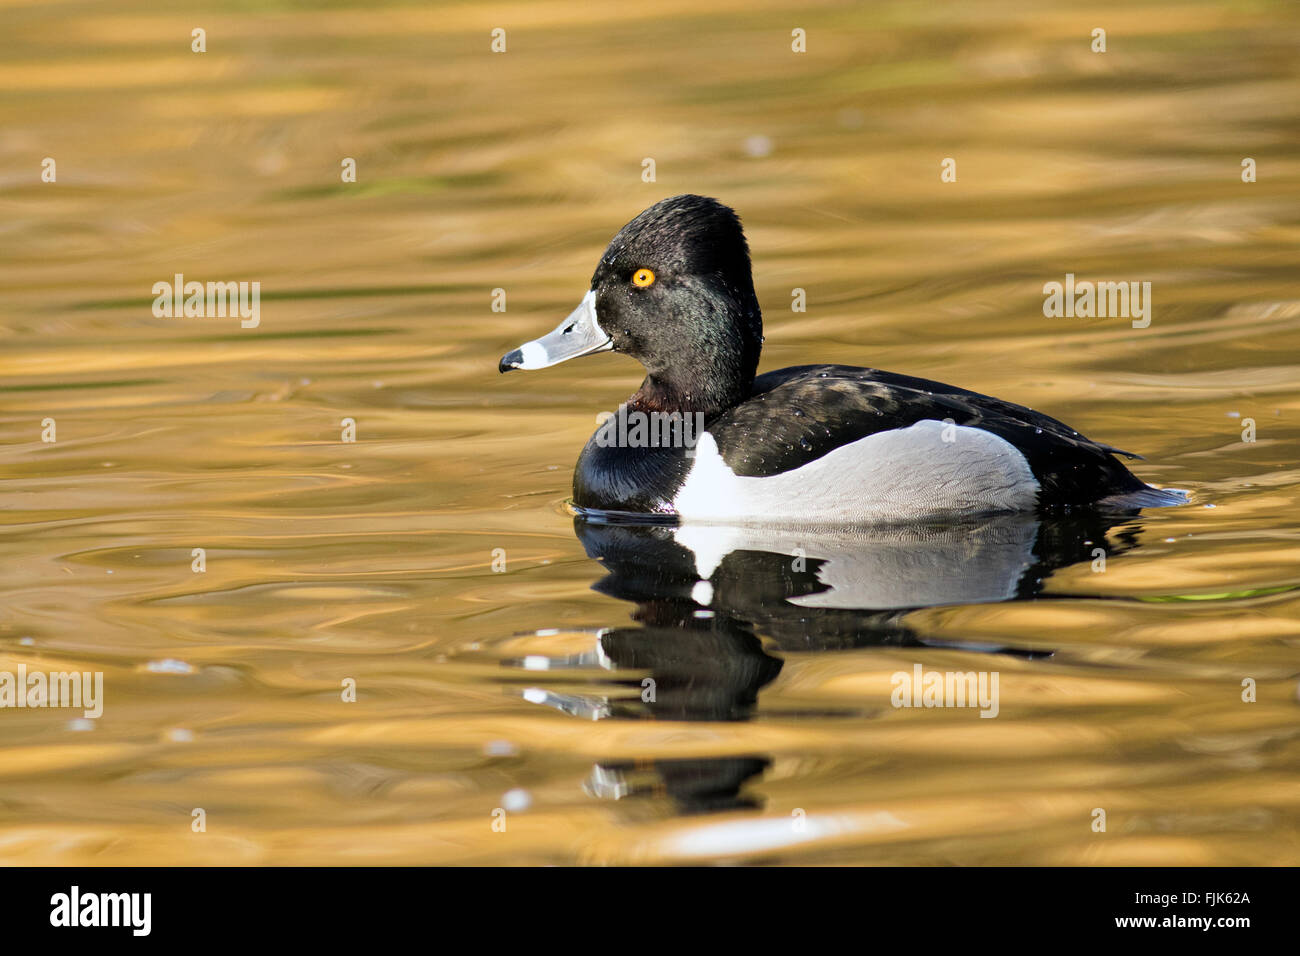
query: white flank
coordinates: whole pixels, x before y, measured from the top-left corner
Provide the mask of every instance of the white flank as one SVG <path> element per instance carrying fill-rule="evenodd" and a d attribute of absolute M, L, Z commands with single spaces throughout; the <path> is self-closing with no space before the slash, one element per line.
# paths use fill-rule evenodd
<path fill-rule="evenodd" d="M 697 444 L 695 462 L 672 504 L 684 520 L 749 524 L 797 523 L 820 524 L 903 521 L 932 516 L 951 516 L 1033 509 L 1040 488 L 1024 456 L 1007 441 L 982 429 L 923 419 L 910 427 L 880 432 L 838 448 L 798 468 L 768 477 L 738 476 L 724 463 L 712 434 L 705 430 Z"/>

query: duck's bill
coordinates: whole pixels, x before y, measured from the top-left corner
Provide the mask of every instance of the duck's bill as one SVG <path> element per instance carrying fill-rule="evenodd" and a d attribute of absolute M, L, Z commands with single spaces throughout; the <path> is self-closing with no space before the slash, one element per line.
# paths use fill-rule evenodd
<path fill-rule="evenodd" d="M 533 370 L 549 367 L 570 359 L 613 349 L 612 339 L 599 326 L 596 316 L 594 291 L 589 291 L 578 306 L 555 330 L 540 338 L 526 343 L 502 357 L 499 364 L 499 371 L 503 373 L 513 369 Z"/>

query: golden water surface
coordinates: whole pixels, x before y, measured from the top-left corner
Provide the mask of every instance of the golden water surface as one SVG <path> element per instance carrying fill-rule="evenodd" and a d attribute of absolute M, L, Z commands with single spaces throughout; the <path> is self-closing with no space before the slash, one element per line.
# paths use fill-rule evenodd
<path fill-rule="evenodd" d="M 1300 12 L 1291 2 L 668 3 L 3 2 L 0 29 L 0 671 L 102 671 L 104 716 L 63 709 L 0 709 L 0 862 L 20 864 L 758 863 L 1279 864 L 1300 860 L 1300 284 Z M 664 536 L 577 527 L 565 507 L 575 458 L 596 422 L 640 383 L 630 358 L 600 355 L 541 372 L 497 375 L 500 354 L 549 329 L 578 302 L 608 237 L 647 204 L 682 191 L 718 196 L 744 217 L 766 320 L 765 369 L 826 360 L 934 377 L 1039 408 L 1100 440 L 1145 454 L 1140 477 L 1193 492 L 1191 503 L 1079 529 L 1011 525 L 749 544 L 722 564 L 704 600 Z M 1065 278 L 1151 282 L 1152 321 L 1044 317 L 1042 286 Z M 1000 712 L 891 707 L 891 674 L 925 670 L 998 673 Z M 154 317 L 153 283 L 186 280 L 260 282 L 260 320 Z M 858 568 L 868 600 L 832 609 L 782 591 L 794 547 Z"/>

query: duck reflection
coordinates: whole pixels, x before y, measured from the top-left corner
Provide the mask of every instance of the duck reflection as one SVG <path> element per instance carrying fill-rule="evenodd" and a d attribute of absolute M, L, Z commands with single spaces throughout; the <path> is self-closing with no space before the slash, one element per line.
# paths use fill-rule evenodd
<path fill-rule="evenodd" d="M 1046 579 L 1058 568 L 1095 558 L 1100 548 L 1110 558 L 1136 544 L 1135 513 L 1089 512 L 1049 520 L 1031 515 L 1003 515 L 952 523 L 838 530 L 781 530 L 719 526 L 640 525 L 587 514 L 575 518 L 575 530 L 588 555 L 602 563 L 607 573 L 592 588 L 635 605 L 633 625 L 600 630 L 593 653 L 557 665 L 604 667 L 628 692 L 595 698 L 530 689 L 529 699 L 591 718 L 632 717 L 685 721 L 740 721 L 752 717 L 760 690 L 777 676 L 784 664 L 780 652 L 832 651 L 873 646 L 940 647 L 1032 658 L 1051 655 L 1052 651 L 928 637 L 906 621 L 910 611 L 928 607 L 1039 598 Z M 685 813 L 753 805 L 739 793 L 745 781 L 764 770 L 769 760 L 757 756 L 597 765 L 586 784 L 589 793 L 617 799 L 640 792 L 667 792 Z"/>

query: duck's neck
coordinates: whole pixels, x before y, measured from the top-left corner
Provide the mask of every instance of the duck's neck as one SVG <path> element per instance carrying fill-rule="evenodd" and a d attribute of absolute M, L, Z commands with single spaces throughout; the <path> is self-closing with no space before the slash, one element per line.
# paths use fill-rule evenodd
<path fill-rule="evenodd" d="M 751 392 L 754 375 L 753 364 L 744 369 L 738 368 L 728 370 L 718 367 L 692 375 L 682 374 L 681 370 L 667 370 L 648 374 L 638 391 L 626 401 L 629 410 L 671 413 L 702 413 L 707 419 L 731 408 L 748 398 Z"/>

